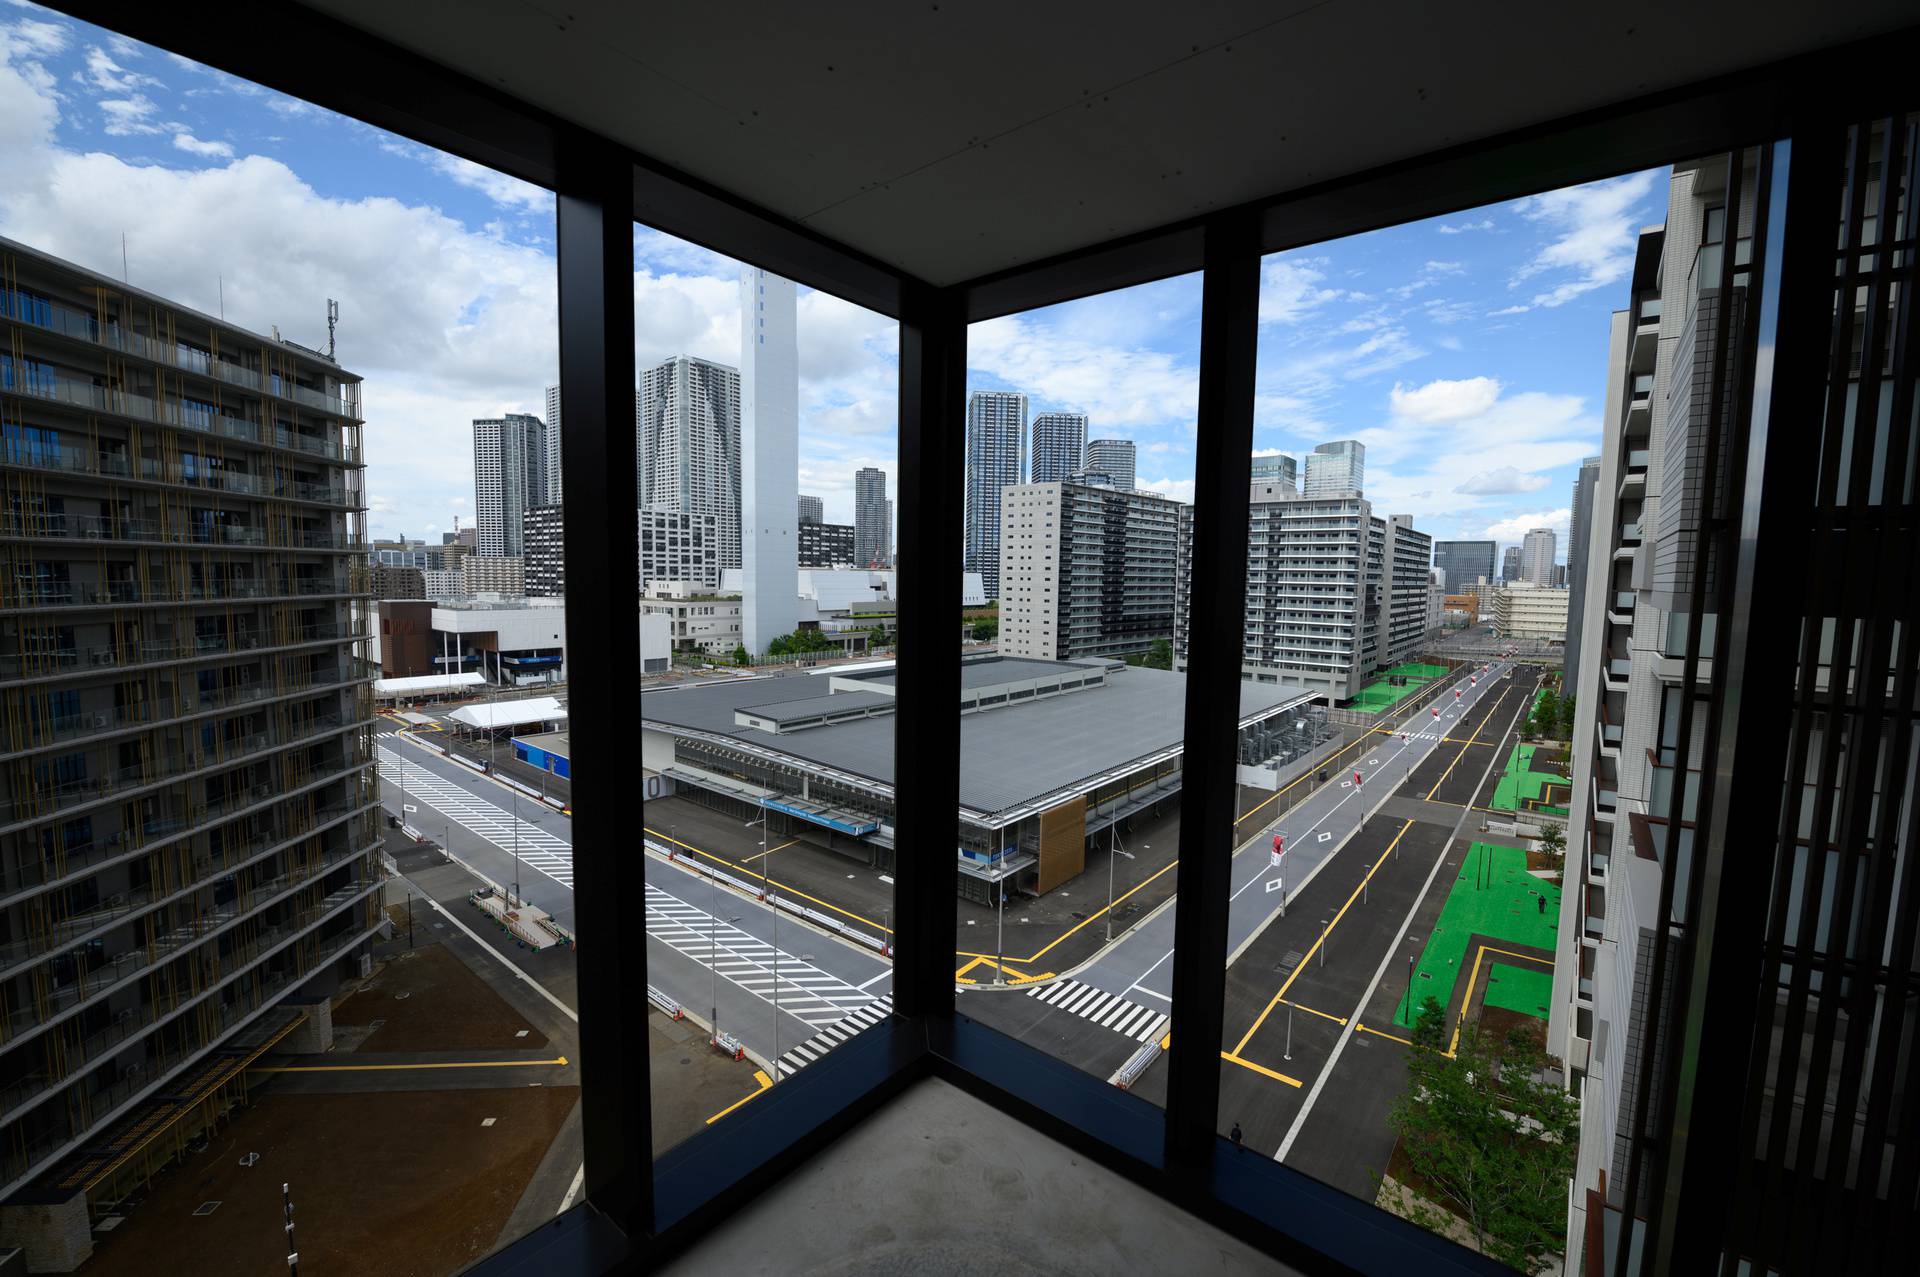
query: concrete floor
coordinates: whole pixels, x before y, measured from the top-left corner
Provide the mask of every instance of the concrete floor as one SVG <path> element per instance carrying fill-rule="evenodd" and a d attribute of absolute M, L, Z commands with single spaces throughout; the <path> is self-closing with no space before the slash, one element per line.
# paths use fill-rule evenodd
<path fill-rule="evenodd" d="M 1106 1277 L 1125 1272 L 1284 1274 L 1294 1271 L 946 1083 L 929 1078 L 916 1086 L 721 1225 L 662 1271 L 682 1277 L 729 1272 L 798 1272 L 859 1276 L 910 1272 L 917 1277 L 1023 1277 L 1028 1274 L 1083 1274 Z"/>

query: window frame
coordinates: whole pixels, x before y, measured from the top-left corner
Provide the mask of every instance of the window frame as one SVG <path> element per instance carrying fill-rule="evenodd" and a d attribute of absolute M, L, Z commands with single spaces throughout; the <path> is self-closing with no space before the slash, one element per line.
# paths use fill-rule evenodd
<path fill-rule="evenodd" d="M 567 574 L 575 580 L 635 580 L 638 515 L 624 476 L 633 473 L 632 225 L 637 221 L 899 320 L 899 545 L 917 563 L 960 559 L 967 324 L 1194 271 L 1204 271 L 1200 429 L 1208 441 L 1196 479 L 1195 544 L 1244 547 L 1260 256 L 1692 157 L 1824 130 L 1905 103 L 1884 101 L 1920 49 L 1920 28 L 1806 55 L 1420 156 L 956 284 L 937 288 L 499 91 L 312 10 L 214 1 L 211 20 L 183 26 L 169 12 L 84 0 L 51 0 L 71 15 L 555 191 L 561 370 L 570 444 L 565 456 Z M 921 1077 L 942 1077 L 1304 1271 L 1507 1272 L 1456 1245 L 1269 1160 L 1226 1157 L 1216 1127 L 1226 902 L 1202 848 L 1218 835 L 1218 794 L 1233 778 L 1232 692 L 1239 679 L 1239 643 L 1228 641 L 1189 653 L 1186 723 L 1188 783 L 1183 785 L 1175 988 L 1189 1032 L 1174 1035 L 1169 1103 L 1164 1112 L 975 1022 L 955 1009 L 951 954 L 956 864 L 903 858 L 896 872 L 896 1013 L 716 1128 L 652 1159 L 645 1031 L 646 945 L 598 942 L 579 949 L 586 1201 L 468 1271 L 593 1273 L 660 1261 Z M 604 672 L 603 694 L 575 703 L 576 805 L 583 843 L 631 833 L 620 776 L 591 760 L 617 758 L 620 722 L 639 698 L 637 626 L 613 623 L 620 600 L 585 590 L 567 599 L 578 663 Z M 942 729 L 901 733 L 913 763 L 898 770 L 897 823 L 903 842 L 940 846 L 951 837 L 958 781 L 958 665 L 933 648 L 901 648 L 896 715 Z M 640 886 L 632 857 L 579 864 L 581 925 L 591 936 L 620 937 L 619 902 Z M 911 573 L 900 582 L 899 629 L 945 634 L 952 618 L 949 591 Z M 1195 584 L 1192 628 L 1240 627 L 1244 573 L 1223 571 Z"/>

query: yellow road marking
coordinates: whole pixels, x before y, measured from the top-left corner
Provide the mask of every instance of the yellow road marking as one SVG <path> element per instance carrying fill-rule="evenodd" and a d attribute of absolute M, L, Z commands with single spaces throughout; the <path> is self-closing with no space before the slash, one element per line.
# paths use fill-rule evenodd
<path fill-rule="evenodd" d="M 1441 743 L 1456 743 L 1466 745 L 1470 745 L 1477 744 L 1485 746 L 1491 746 L 1496 743 L 1491 741 L 1485 742 L 1479 742 L 1471 738 L 1464 739 L 1449 737 L 1444 737 Z"/>
<path fill-rule="evenodd" d="M 706 1124 L 712 1124 L 752 1100 L 772 1086 L 772 1081 L 764 1071 L 756 1069 L 754 1075 L 757 1086 L 755 1090 L 707 1119 Z"/>
<path fill-rule="evenodd" d="M 1170 1050 L 1171 1036 L 1170 1032 L 1161 1038 L 1161 1050 Z"/>
<path fill-rule="evenodd" d="M 741 863 L 766 857 L 797 844 L 800 840 L 794 839 L 750 856 L 744 857 Z"/>
<path fill-rule="evenodd" d="M 1414 1045 L 1411 1039 L 1394 1034 L 1381 1031 L 1361 1023 L 1356 1023 L 1355 1027 L 1357 1031 L 1392 1040 L 1410 1046 Z"/>
<path fill-rule="evenodd" d="M 1510 689 L 1503 691 L 1492 710 L 1483 719 L 1467 742 L 1468 746 L 1473 744 L 1484 727 L 1497 713 Z M 1456 756 L 1430 790 L 1425 799 L 1431 800 L 1433 795 L 1465 755 L 1464 747 Z"/>
<path fill-rule="evenodd" d="M 1221 1052 L 1221 1058 L 1245 1068 L 1297 1088 L 1301 1088 L 1303 1083 L 1299 1080 L 1240 1057 L 1235 1053 Z"/>
<path fill-rule="evenodd" d="M 559 1056 L 552 1059 L 533 1060 L 479 1061 L 385 1064 L 302 1066 L 274 1066 L 254 1068 L 249 1071 L 259 1073 L 319 1073 L 365 1071 L 403 1071 L 471 1068 L 493 1068 L 563 1066 L 569 1062 L 565 1056 Z"/>
<path fill-rule="evenodd" d="M 1346 1018 L 1312 1008 L 1296 1002 L 1287 1001 L 1283 999 L 1283 1004 L 1303 1012 L 1343 1025 L 1347 1023 Z"/>
<path fill-rule="evenodd" d="M 1293 982 L 1306 969 L 1315 953 L 1338 924 L 1381 866 L 1388 861 L 1394 848 L 1414 822 L 1408 819 L 1387 848 L 1376 860 L 1363 879 L 1293 970 L 1265 1008 L 1236 1046 L 1233 1053 L 1237 1055 L 1256 1033 L 1275 1006 L 1279 1005 Z"/>

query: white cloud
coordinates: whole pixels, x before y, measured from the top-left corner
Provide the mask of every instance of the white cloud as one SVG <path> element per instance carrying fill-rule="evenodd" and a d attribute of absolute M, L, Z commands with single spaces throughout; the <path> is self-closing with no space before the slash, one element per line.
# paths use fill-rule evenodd
<path fill-rule="evenodd" d="M 1521 541 L 1527 532 L 1536 528 L 1550 528 L 1562 537 L 1569 531 L 1571 512 L 1570 507 L 1518 513 L 1485 526 L 1479 534 L 1484 538 L 1507 542 Z"/>
<path fill-rule="evenodd" d="M 463 158 L 439 152 L 428 152 L 437 171 L 461 185 L 480 192 L 504 207 L 539 213 L 549 213 L 554 205 L 552 192 Z"/>
<path fill-rule="evenodd" d="M 97 104 L 104 118 L 103 130 L 111 136 L 124 136 L 159 133 L 165 131 L 160 125 L 150 122 L 149 118 L 157 112 L 156 104 L 144 95 L 137 94 L 129 98 L 119 99 L 102 99 Z"/>
<path fill-rule="evenodd" d="M 1615 179 L 1528 197 L 1512 205 L 1515 212 L 1546 229 L 1554 237 L 1512 276 L 1510 289 L 1542 274 L 1565 276 L 1551 287 L 1530 297 L 1533 304 L 1552 308 L 1623 278 L 1631 269 L 1637 242 L 1637 209 L 1653 188 L 1658 172 L 1648 171 Z"/>
<path fill-rule="evenodd" d="M 1297 322 L 1319 306 L 1344 296 L 1341 290 L 1321 287 L 1324 259 L 1288 260 L 1268 259 L 1262 266 L 1259 308 L 1259 320 L 1261 324 Z"/>
<path fill-rule="evenodd" d="M 1190 504 L 1194 501 L 1195 482 L 1192 478 L 1180 479 L 1164 478 L 1137 484 L 1140 489 L 1152 492 Z"/>
<path fill-rule="evenodd" d="M 1453 224 L 1442 223 L 1435 228 L 1438 233 L 1446 235 L 1453 235 L 1477 231 L 1491 231 L 1495 229 L 1495 224 L 1492 218 L 1488 217 L 1480 220 Z"/>
<path fill-rule="evenodd" d="M 177 133 L 172 141 L 175 148 L 197 156 L 212 158 L 232 158 L 234 151 L 230 144 L 219 141 L 203 141 L 188 133 Z"/>
<path fill-rule="evenodd" d="M 1512 466 L 1503 466 L 1476 474 L 1456 487 L 1455 492 L 1466 494 L 1498 495 L 1537 491 L 1547 486 L 1550 480 L 1544 475 L 1527 473 Z"/>
<path fill-rule="evenodd" d="M 31 57 L 50 56 L 64 50 L 67 44 L 67 29 L 57 24 L 25 18 L 0 27 L 0 44 L 10 45 L 13 51 Z"/>
<path fill-rule="evenodd" d="M 1491 316 L 1505 316 L 1526 313 L 1532 309 L 1529 305 L 1517 304 L 1489 312 Z"/>
<path fill-rule="evenodd" d="M 158 85 L 162 83 L 154 77 L 126 70 L 113 60 L 104 49 L 96 45 L 89 48 L 85 60 L 85 72 L 75 77 L 103 93 L 130 94 L 142 87 Z"/>
<path fill-rule="evenodd" d="M 1455 421 L 1482 414 L 1491 408 L 1501 393 L 1501 384 L 1495 379 L 1485 376 L 1461 380 L 1438 380 L 1410 389 L 1396 383 L 1389 394 L 1389 403 L 1395 415 L 1412 421 L 1430 423 Z"/>
<path fill-rule="evenodd" d="M 1465 268 L 1462 262 L 1456 261 L 1447 261 L 1427 260 L 1424 265 L 1424 270 L 1431 274 L 1457 274 L 1464 273 Z"/>

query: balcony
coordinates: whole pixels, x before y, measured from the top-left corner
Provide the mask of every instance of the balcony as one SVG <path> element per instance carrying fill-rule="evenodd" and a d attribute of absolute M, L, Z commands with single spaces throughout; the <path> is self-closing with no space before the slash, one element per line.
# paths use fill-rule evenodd
<path fill-rule="evenodd" d="M 1630 628 L 1637 604 L 1637 597 L 1635 591 L 1616 591 L 1609 600 L 1607 612 L 1609 621 L 1614 625 Z"/>
<path fill-rule="evenodd" d="M 15 388 L 12 393 L 79 408 L 202 433 L 263 447 L 295 452 L 354 467 L 362 465 L 359 447 L 344 448 L 341 444 L 258 423 L 135 394 L 69 381 Z"/>
<path fill-rule="evenodd" d="M 157 520 L 113 518 L 95 515 L 43 514 L 11 514 L 0 520 L 0 537 L 33 541 L 56 540 L 107 541 L 168 547 L 185 544 L 247 549 L 320 549 L 364 553 L 367 547 L 364 538 L 351 534 L 296 531 L 274 532 L 268 528 L 227 524 L 197 524 L 167 528 Z"/>
<path fill-rule="evenodd" d="M 169 477 L 157 461 L 138 457 L 137 464 L 123 455 L 9 441 L 3 464 L 48 472 L 123 481 L 132 480 L 177 487 L 269 499 L 315 503 L 343 509 L 365 510 L 362 493 L 342 486 L 283 480 L 226 469 L 204 470 Z"/>
<path fill-rule="evenodd" d="M 12 317 L 17 323 L 102 349 L 119 352 L 353 420 L 358 421 L 358 403 L 346 396 L 333 396 L 289 382 L 279 375 L 266 375 L 224 360 L 216 360 L 196 350 L 124 330 L 115 324 L 102 325 L 96 316 L 54 302 L 44 307 L 16 307 Z M 48 322 L 39 322 L 43 314 Z"/>
<path fill-rule="evenodd" d="M 1646 298 L 1641 301 L 1636 318 L 1629 355 L 1629 365 L 1632 370 L 1644 373 L 1650 371 L 1654 366 L 1660 329 L 1661 307 L 1659 298 Z"/>
<path fill-rule="evenodd" d="M 179 662 L 213 661 L 245 653 L 269 654 L 327 642 L 351 643 L 366 640 L 368 633 L 343 624 L 329 623 L 298 627 L 286 634 L 249 631 L 229 637 L 158 639 L 126 644 L 100 644 L 29 652 L 0 653 L 0 687 L 11 681 L 35 681 L 82 676 L 95 670 L 110 669 L 118 676 L 133 670 Z"/>
<path fill-rule="evenodd" d="M 241 580 L 204 582 L 190 581 L 171 587 L 165 584 L 129 581 L 83 584 L 33 582 L 5 593 L 0 612 L 41 611 L 52 608 L 91 609 L 105 607 L 185 605 L 245 601 L 288 601 L 329 597 L 368 597 L 368 583 L 360 573 L 346 578 L 296 580 L 288 582 Z"/>
<path fill-rule="evenodd" d="M 363 941 L 378 925 L 354 928 L 306 967 L 284 969 L 255 984 L 247 997 L 224 1003 L 195 1021 L 205 1034 L 197 1043 L 184 1037 L 169 1051 L 148 1057 L 113 1083 L 88 1094 L 89 1108 L 96 1120 L 64 1142 L 47 1138 L 26 1149 L 11 1145 L 0 1163 L 1 1191 L 13 1191 L 22 1177 L 62 1155 L 124 1105 L 158 1089 L 173 1069 L 193 1059 L 269 1007 L 272 998 L 298 987 L 317 971 Z M 254 969 L 341 910 L 378 888 L 381 878 L 356 879 L 325 898 L 320 904 L 270 932 L 263 932 L 244 948 L 228 955 L 228 961 L 246 964 L 222 978 L 215 972 L 217 983 L 143 1024 L 117 1024 L 88 1040 L 94 1055 L 173 1020 Z M 77 1070 L 60 1079 L 25 1079 L 0 1098 L 0 1121 L 10 1121 L 60 1089 L 60 1084 L 81 1075 Z M 13 1093 L 38 1082 L 38 1089 L 18 1099 Z"/>
<path fill-rule="evenodd" d="M 12 797 L 0 806 L 0 834 L 66 816 L 105 801 L 184 780 L 200 772 L 229 767 L 278 750 L 312 742 L 372 722 L 346 713 L 316 716 L 287 731 L 275 728 L 220 742 L 213 751 L 196 748 L 169 755 L 160 766 L 126 766 L 58 785 L 40 785 L 31 793 Z"/>

